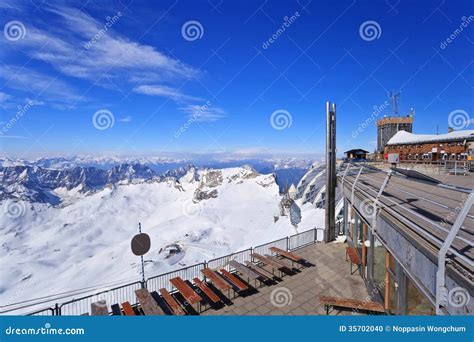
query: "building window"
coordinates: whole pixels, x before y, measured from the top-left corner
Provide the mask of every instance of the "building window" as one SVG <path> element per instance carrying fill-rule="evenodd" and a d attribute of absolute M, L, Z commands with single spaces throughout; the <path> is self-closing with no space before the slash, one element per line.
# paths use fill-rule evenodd
<path fill-rule="evenodd" d="M 435 309 L 428 300 L 423 294 L 413 283 L 410 279 L 408 279 L 407 294 L 408 303 L 407 312 L 408 315 L 435 315 Z"/>

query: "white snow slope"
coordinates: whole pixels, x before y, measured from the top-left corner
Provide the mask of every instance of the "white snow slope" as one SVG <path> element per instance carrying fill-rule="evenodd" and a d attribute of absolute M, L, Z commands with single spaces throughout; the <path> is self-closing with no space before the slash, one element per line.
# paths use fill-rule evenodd
<path fill-rule="evenodd" d="M 75 190 L 58 189 L 56 193 L 64 199 L 64 205 L 56 207 L 46 204 L 21 202 L 13 204 L 20 207 L 18 218 L 3 214 L 0 219 L 0 307 L 20 301 L 113 282 L 140 280 L 139 257 L 133 255 L 130 246 L 131 239 L 138 231 L 138 222 L 142 223 L 142 231 L 150 235 L 152 243 L 151 249 L 145 256 L 145 274 L 149 277 L 188 265 L 197 263 L 297 233 L 285 216 L 273 224 L 273 216 L 281 199 L 273 175 L 259 175 L 246 168 L 222 169 L 221 184 L 209 187 L 201 183 L 206 181 L 206 170 L 199 171 L 201 181 L 195 181 L 191 171 L 180 180 L 182 188 L 172 181 L 135 184 L 124 184 L 105 189 L 92 195 L 85 195 Z M 297 230 L 302 231 L 322 225 L 324 218 L 323 210 L 302 207 L 303 220 Z M 174 263 L 164 257 L 164 253 L 159 254 L 160 249 L 174 242 L 182 243 L 185 250 L 183 258 Z M 203 191 L 217 190 L 217 197 L 194 202 L 194 194 L 198 186 Z M 0 212 L 5 213 L 12 201 L 0 202 Z"/>

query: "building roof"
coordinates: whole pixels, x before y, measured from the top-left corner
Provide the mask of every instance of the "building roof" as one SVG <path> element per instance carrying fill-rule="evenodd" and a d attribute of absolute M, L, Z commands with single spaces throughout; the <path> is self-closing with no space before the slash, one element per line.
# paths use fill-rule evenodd
<path fill-rule="evenodd" d="M 352 149 L 344 152 L 345 154 L 350 153 L 360 152 L 364 153 L 368 153 L 370 152 L 362 149 Z"/>
<path fill-rule="evenodd" d="M 474 139 L 474 130 L 453 131 L 449 133 L 436 135 L 422 134 L 415 134 L 411 133 L 401 130 L 396 133 L 387 143 L 387 145 L 410 144 L 424 143 L 435 142 L 470 139 Z"/>

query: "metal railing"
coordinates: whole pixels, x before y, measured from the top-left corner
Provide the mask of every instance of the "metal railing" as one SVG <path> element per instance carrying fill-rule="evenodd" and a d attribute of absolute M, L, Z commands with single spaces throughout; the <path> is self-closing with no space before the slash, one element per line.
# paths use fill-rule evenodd
<path fill-rule="evenodd" d="M 172 286 L 169 280 L 176 277 L 180 277 L 184 280 L 191 280 L 196 277 L 202 280 L 202 275 L 200 271 L 206 267 L 206 263 L 204 262 L 176 270 L 163 274 L 149 278 L 145 281 L 145 286 L 150 292 L 157 291 L 162 288 L 172 291 Z"/>
<path fill-rule="evenodd" d="M 272 247 L 276 247 L 285 250 L 289 250 L 289 237 L 279 239 L 271 242 L 254 247 L 253 252 L 256 253 L 263 255 L 266 254 L 272 254 L 271 250 L 269 249 Z"/>
<path fill-rule="evenodd" d="M 89 312 L 92 303 L 102 300 L 106 300 L 107 303 L 121 303 L 127 301 L 135 297 L 135 290 L 136 290 L 142 287 L 142 283 L 138 281 L 136 282 L 124 285 L 110 289 L 106 289 L 94 294 L 80 298 L 71 300 L 57 306 L 57 315 L 82 315 Z"/>
<path fill-rule="evenodd" d="M 234 268 L 226 264 L 231 260 L 234 260 L 240 263 L 244 263 L 246 261 L 250 261 L 251 259 L 252 248 L 250 248 L 245 250 L 234 253 L 224 256 L 210 260 L 207 263 L 207 267 L 213 269 L 219 269 L 224 268 L 228 271 L 234 271 Z"/>
<path fill-rule="evenodd" d="M 81 315 L 89 313 L 91 304 L 100 300 L 106 300 L 107 303 L 120 303 L 128 301 L 133 305 L 137 303 L 134 301 L 135 295 L 135 290 L 143 287 L 148 289 L 151 293 L 165 287 L 168 291 L 172 291 L 172 287 L 169 280 L 178 276 L 185 280 L 191 280 L 194 278 L 204 279 L 201 270 L 205 268 L 211 268 L 216 269 L 225 268 L 229 271 L 235 271 L 226 264 L 231 260 L 235 260 L 241 263 L 251 260 L 251 253 L 266 254 L 271 254 L 270 247 L 277 247 L 286 251 L 290 251 L 307 246 L 318 241 L 318 231 L 323 231 L 325 228 L 314 228 L 309 230 L 251 248 L 219 257 L 214 259 L 148 278 L 144 283 L 138 281 L 109 289 L 104 289 L 99 292 L 78 298 L 74 298 L 63 303 L 57 303 L 52 307 L 42 308 L 26 314 L 29 315 L 41 316 L 62 315 Z"/>

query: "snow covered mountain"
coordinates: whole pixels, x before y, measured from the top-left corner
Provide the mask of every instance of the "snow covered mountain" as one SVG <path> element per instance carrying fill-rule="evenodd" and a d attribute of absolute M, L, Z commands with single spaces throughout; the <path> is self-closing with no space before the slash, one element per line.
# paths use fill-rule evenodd
<path fill-rule="evenodd" d="M 139 259 L 130 252 L 130 240 L 137 232 L 138 221 L 142 223 L 142 230 L 150 235 L 153 247 L 146 256 L 145 275 L 151 276 L 220 256 L 322 225 L 324 218 L 323 211 L 309 203 L 301 208 L 302 220 L 296 229 L 285 216 L 274 222 L 274 216 L 282 199 L 274 174 L 261 174 L 249 167 L 218 169 L 200 169 L 190 166 L 160 177 L 146 166 L 125 164 L 106 171 L 96 168 L 76 168 L 65 170 L 44 169 L 37 166 L 4 167 L 0 176 L 2 189 L 0 228 L 0 306 L 20 301 L 106 283 L 138 280 L 140 272 Z M 167 246 L 182 245 L 182 251 L 171 259 L 166 252 Z"/>

